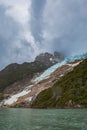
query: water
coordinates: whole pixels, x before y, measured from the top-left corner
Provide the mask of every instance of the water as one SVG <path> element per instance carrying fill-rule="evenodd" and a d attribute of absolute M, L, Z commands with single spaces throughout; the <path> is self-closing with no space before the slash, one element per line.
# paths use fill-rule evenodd
<path fill-rule="evenodd" d="M 41 109 L 0 109 L 0 130 L 87 130 L 87 109 L 53 109 L 49 110 Z"/>

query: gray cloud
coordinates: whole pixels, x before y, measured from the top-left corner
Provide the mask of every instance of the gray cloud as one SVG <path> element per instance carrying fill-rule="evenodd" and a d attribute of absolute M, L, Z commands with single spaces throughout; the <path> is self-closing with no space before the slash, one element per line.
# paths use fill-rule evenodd
<path fill-rule="evenodd" d="M 0 0 L 0 61 L 2 61 L 0 64 L 0 68 L 4 68 L 7 64 L 15 62 L 21 63 L 25 61 L 29 61 L 33 60 L 36 55 L 44 51 L 47 51 L 52 52 L 56 50 L 66 54 L 67 56 L 81 53 L 87 51 L 87 12 L 87 1 L 85 0 L 66 0 L 68 1 L 62 0 L 18 0 Z"/>
<path fill-rule="evenodd" d="M 46 4 L 46 0 L 39 0 L 35 1 L 37 0 L 32 0 L 32 14 L 31 25 L 31 29 L 32 33 L 36 40 L 37 42 L 38 40 L 41 44 L 42 40 L 43 40 L 41 35 L 44 27 L 43 18 L 44 9 Z"/>
<path fill-rule="evenodd" d="M 82 0 L 67 0 L 67 2 L 64 0 L 56 0 L 54 3 L 53 0 L 48 0 L 45 10 L 44 17 L 45 22 L 45 26 L 43 32 L 43 36 L 47 44 L 51 44 L 51 48 L 49 49 L 53 50 L 57 49 L 58 50 L 67 53 L 67 55 L 72 55 L 74 54 L 83 52 L 87 50 L 87 44 L 86 46 L 87 38 L 86 39 L 87 31 L 87 2 L 86 0 L 80 1 Z"/>

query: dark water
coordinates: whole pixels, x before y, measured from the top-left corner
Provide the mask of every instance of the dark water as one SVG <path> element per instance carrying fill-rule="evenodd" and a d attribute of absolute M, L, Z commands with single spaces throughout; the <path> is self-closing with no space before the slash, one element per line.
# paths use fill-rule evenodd
<path fill-rule="evenodd" d="M 65 110 L 64 109 L 52 110 L 30 109 L 0 109 L 0 130 L 87 130 L 87 109 L 82 109 L 77 110 L 79 109 L 73 110 L 69 109 Z"/>

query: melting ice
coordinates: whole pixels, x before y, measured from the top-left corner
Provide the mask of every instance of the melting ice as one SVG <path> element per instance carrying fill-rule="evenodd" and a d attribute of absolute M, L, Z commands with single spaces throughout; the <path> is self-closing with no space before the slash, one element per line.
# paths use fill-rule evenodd
<path fill-rule="evenodd" d="M 52 66 L 45 71 L 38 77 L 33 81 L 35 82 L 39 82 L 49 77 L 50 74 L 54 72 L 57 68 L 61 67 L 61 66 L 74 61 L 77 60 L 85 59 L 87 57 L 87 53 L 83 53 L 83 54 L 73 56 L 65 58 L 63 61 Z"/>

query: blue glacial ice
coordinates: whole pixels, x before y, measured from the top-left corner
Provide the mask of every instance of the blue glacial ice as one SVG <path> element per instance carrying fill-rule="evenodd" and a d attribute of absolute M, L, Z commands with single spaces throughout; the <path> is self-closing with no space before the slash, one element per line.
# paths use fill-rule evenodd
<path fill-rule="evenodd" d="M 49 75 L 53 73 L 57 68 L 61 67 L 61 66 L 74 61 L 77 60 L 85 59 L 87 57 L 87 53 L 83 53 L 83 54 L 73 56 L 65 58 L 63 61 L 52 66 L 45 71 L 38 77 L 33 81 L 35 82 L 39 82 L 49 77 Z"/>

